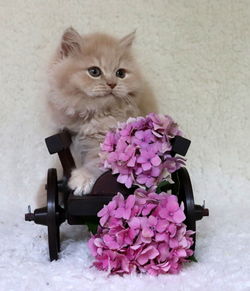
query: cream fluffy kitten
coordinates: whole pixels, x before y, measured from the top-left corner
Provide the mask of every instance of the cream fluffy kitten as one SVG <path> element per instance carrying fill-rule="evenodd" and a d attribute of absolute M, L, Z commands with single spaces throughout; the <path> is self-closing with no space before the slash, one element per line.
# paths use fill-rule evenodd
<path fill-rule="evenodd" d="M 115 127 L 117 123 L 127 120 L 130 116 L 138 116 L 140 112 L 137 104 L 143 88 L 143 82 L 139 71 L 137 65 L 131 52 L 131 46 L 134 39 L 134 32 L 120 39 L 108 35 L 99 33 L 82 36 L 72 28 L 68 28 L 64 33 L 59 46 L 51 63 L 50 70 L 48 102 L 49 108 L 57 130 L 68 128 L 73 134 L 73 139 L 72 150 L 77 166 L 72 172 L 68 185 L 73 190 L 75 195 L 82 195 L 90 192 L 95 181 L 102 171 L 99 167 L 99 159 L 98 155 L 100 148 L 99 146 L 108 130 Z"/>

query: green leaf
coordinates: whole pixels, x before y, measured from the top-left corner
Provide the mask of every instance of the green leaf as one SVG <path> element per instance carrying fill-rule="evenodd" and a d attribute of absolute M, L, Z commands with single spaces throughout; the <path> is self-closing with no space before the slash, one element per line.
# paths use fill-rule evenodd
<path fill-rule="evenodd" d="M 87 218 L 89 219 L 85 219 L 84 224 L 87 225 L 89 232 L 92 232 L 92 234 L 96 234 L 99 223 L 99 219 L 97 218 Z"/>
<path fill-rule="evenodd" d="M 197 262 L 196 263 L 198 262 L 194 255 L 191 256 L 187 258 L 189 259 L 189 260 L 193 262 Z"/>
<path fill-rule="evenodd" d="M 156 189 L 156 193 L 159 194 L 159 193 L 169 191 L 167 190 L 171 189 L 171 186 L 172 184 L 166 180 L 162 180 L 164 181 L 161 181 L 158 185 Z"/>

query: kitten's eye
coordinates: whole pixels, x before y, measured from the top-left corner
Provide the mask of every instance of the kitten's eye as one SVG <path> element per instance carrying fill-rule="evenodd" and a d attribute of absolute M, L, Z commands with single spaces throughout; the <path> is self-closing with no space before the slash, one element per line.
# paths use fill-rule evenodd
<path fill-rule="evenodd" d="M 126 75 L 126 70 L 124 69 L 118 69 L 116 72 L 116 76 L 120 78 L 124 78 Z"/>
<path fill-rule="evenodd" d="M 99 77 L 100 76 L 102 72 L 100 68 L 93 66 L 95 67 L 92 67 L 88 68 L 88 73 L 93 77 Z"/>

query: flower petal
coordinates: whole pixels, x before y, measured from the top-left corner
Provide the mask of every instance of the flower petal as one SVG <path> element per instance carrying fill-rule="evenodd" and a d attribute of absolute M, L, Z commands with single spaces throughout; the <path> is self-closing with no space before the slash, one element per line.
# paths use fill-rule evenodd
<path fill-rule="evenodd" d="M 180 223 L 184 221 L 186 218 L 186 217 L 182 209 L 180 209 L 175 212 L 174 213 L 173 218 L 176 223 Z"/>
<path fill-rule="evenodd" d="M 157 154 L 155 157 L 151 158 L 151 162 L 153 166 L 159 166 L 161 164 L 161 160 L 159 156 Z"/>
<path fill-rule="evenodd" d="M 147 162 L 146 162 L 142 164 L 142 169 L 145 171 L 147 171 L 151 169 L 152 167 L 151 163 Z"/>

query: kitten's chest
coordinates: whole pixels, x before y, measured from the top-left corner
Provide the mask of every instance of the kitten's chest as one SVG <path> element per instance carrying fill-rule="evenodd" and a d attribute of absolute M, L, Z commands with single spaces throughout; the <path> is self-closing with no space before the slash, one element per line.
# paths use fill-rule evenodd
<path fill-rule="evenodd" d="M 102 116 L 93 116 L 88 122 L 84 122 L 80 127 L 80 129 L 78 133 L 78 135 L 83 137 L 85 138 L 96 139 L 100 142 L 101 142 L 108 131 L 114 128 L 116 128 L 119 122 L 125 122 L 128 118 L 129 117 L 136 116 L 137 112 L 128 111 L 126 109 L 124 110 L 117 110 L 115 113 L 117 114 L 106 114 Z"/>
<path fill-rule="evenodd" d="M 95 117 L 90 120 L 87 122 L 85 122 L 80 126 L 79 135 L 87 137 L 92 138 L 102 139 L 107 132 L 111 129 L 116 127 L 118 122 L 124 121 L 127 119 L 125 118 L 118 118 L 110 115 L 110 116 Z"/>

